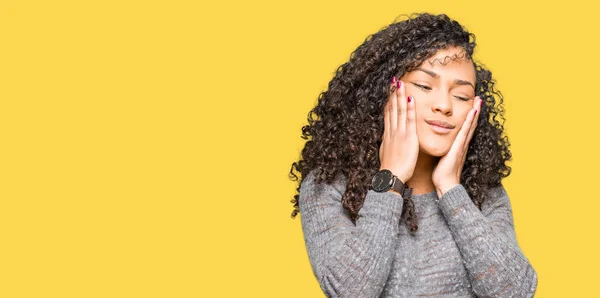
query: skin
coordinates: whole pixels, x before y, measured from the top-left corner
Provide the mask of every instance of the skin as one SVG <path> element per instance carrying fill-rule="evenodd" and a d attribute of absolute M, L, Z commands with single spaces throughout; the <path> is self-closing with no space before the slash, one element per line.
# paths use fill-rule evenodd
<path fill-rule="evenodd" d="M 420 194 L 434 192 L 441 198 L 445 192 L 460 183 L 460 177 L 466 156 L 468 145 L 476 128 L 481 101 L 475 94 L 474 88 L 476 75 L 472 61 L 464 58 L 455 59 L 443 65 L 444 57 L 462 55 L 462 48 L 453 47 L 438 51 L 434 56 L 425 61 L 416 69 L 403 75 L 400 79 L 401 83 L 399 88 L 393 87 L 385 112 L 383 141 L 380 150 L 381 168 L 390 170 L 413 189 L 413 194 Z M 429 124 L 425 122 L 426 119 L 446 121 L 455 126 L 446 134 L 436 133 Z M 410 95 L 412 102 L 407 102 Z"/>

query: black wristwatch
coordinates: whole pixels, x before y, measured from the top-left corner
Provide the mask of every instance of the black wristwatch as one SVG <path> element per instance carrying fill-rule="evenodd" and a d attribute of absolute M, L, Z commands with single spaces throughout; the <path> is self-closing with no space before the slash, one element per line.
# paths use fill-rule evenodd
<path fill-rule="evenodd" d="M 403 182 L 389 170 L 385 169 L 382 169 L 375 174 L 372 179 L 372 187 L 374 191 L 379 192 L 386 192 L 392 189 L 396 192 L 404 196 L 408 194 L 412 190 Z"/>

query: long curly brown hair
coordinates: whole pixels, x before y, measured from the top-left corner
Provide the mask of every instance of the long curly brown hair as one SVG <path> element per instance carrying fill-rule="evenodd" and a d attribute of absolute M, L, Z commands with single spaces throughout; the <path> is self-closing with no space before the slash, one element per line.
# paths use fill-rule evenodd
<path fill-rule="evenodd" d="M 510 144 L 504 133 L 504 111 L 502 94 L 494 88 L 495 82 L 490 71 L 471 58 L 476 45 L 475 36 L 445 14 L 435 15 L 427 13 L 404 15 L 407 19 L 400 21 L 396 20 L 376 33 L 367 37 L 364 42 L 351 54 L 349 61 L 337 68 L 334 78 L 328 83 L 328 89 L 318 95 L 318 103 L 308 114 L 308 124 L 302 127 L 302 138 L 307 140 L 298 161 L 293 163 L 289 175 L 290 179 L 298 182 L 297 192 L 292 201 L 294 209 L 290 217 L 294 218 L 300 212 L 298 202 L 301 182 L 295 172 L 306 178 L 312 170 L 319 170 L 315 175 L 317 184 L 324 181 L 331 184 L 340 172 L 347 178 L 346 190 L 342 197 L 342 205 L 349 213 L 351 220 L 355 223 L 374 174 L 380 169 L 379 149 L 384 128 L 383 109 L 390 94 L 389 83 L 394 76 L 399 78 L 424 62 L 439 50 L 455 46 L 461 47 L 474 65 L 476 72 L 475 92 L 483 101 L 477 126 L 469 145 L 460 183 L 465 187 L 473 202 L 479 209 L 489 189 L 500 185 L 502 178 L 509 176 L 512 169 L 505 163 L 511 159 Z M 411 198 L 404 198 L 401 220 L 413 234 L 418 228 Z"/>

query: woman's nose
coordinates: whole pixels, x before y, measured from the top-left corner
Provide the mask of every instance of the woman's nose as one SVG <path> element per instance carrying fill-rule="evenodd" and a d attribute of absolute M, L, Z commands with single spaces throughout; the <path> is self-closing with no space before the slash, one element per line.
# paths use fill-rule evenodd
<path fill-rule="evenodd" d="M 449 94 L 436 94 L 438 95 L 434 95 L 434 99 L 433 101 L 432 108 L 433 112 L 439 112 L 443 114 L 448 116 L 452 115 L 452 108 L 451 95 Z"/>

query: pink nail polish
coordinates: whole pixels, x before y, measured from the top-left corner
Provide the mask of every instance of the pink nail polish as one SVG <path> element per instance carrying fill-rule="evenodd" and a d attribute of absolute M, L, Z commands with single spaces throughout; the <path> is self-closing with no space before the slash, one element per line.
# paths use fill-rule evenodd
<path fill-rule="evenodd" d="M 475 110 L 474 113 L 475 116 L 477 114 L 477 110 Z"/>
<path fill-rule="evenodd" d="M 400 88 L 402 84 L 402 83 L 399 79 L 397 82 L 397 87 Z"/>
<path fill-rule="evenodd" d="M 412 96 L 408 96 L 408 102 L 410 103 L 412 99 Z"/>
<path fill-rule="evenodd" d="M 395 84 L 397 81 L 396 77 L 394 76 L 392 79 L 392 84 Z"/>

